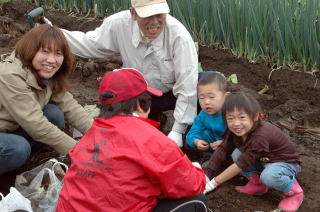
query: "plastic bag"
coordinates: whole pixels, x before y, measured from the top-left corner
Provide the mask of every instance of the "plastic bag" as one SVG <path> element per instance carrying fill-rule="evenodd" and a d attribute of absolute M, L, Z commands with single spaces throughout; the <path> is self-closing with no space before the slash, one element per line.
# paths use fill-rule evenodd
<path fill-rule="evenodd" d="M 1 192 L 0 195 L 2 198 L 2 200 L 0 202 L 0 212 L 7 212 L 22 211 L 33 212 L 33 209 L 32 211 L 30 200 L 29 200 L 23 196 L 22 195 L 20 192 L 13 187 L 10 188 L 10 193 L 5 197 L 4 198 Z"/>
<path fill-rule="evenodd" d="M 0 204 L 0 211 L 3 212 L 9 212 L 7 205 L 5 203 L 4 197 L 2 193 L 0 192 L 1 199 Z"/>
<path fill-rule="evenodd" d="M 63 163 L 59 162 L 55 159 L 52 159 L 47 162 L 31 170 L 16 176 L 15 186 L 17 190 L 21 192 L 22 195 L 30 200 L 32 208 L 35 212 L 54 212 L 56 207 L 60 191 L 62 187 L 63 183 L 63 176 L 66 174 L 62 167 L 63 165 L 67 171 L 68 167 Z"/>

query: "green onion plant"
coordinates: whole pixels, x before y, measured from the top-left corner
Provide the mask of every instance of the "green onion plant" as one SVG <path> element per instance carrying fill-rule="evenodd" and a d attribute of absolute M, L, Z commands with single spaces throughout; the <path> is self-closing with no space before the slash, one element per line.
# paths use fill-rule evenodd
<path fill-rule="evenodd" d="M 237 55 L 249 58 L 253 62 L 262 58 L 266 58 L 280 65 L 301 64 L 306 71 L 319 70 L 320 66 L 320 0 L 167 0 L 171 11 L 170 13 L 185 25 L 193 37 L 199 44 L 206 45 L 217 45 L 223 48 L 231 49 Z M 95 16 L 104 17 L 120 11 L 129 9 L 131 0 L 43 0 L 45 7 L 84 13 L 94 13 Z"/>

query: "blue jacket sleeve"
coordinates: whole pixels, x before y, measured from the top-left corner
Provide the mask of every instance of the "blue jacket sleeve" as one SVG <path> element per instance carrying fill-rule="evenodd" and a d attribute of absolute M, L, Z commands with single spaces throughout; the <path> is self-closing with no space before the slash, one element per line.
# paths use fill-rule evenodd
<path fill-rule="evenodd" d="M 203 118 L 203 111 L 201 111 L 197 117 L 195 119 L 191 128 L 188 133 L 187 132 L 186 139 L 187 143 L 190 147 L 195 148 L 194 140 L 197 139 L 203 139 L 202 133 L 204 129 Z"/>

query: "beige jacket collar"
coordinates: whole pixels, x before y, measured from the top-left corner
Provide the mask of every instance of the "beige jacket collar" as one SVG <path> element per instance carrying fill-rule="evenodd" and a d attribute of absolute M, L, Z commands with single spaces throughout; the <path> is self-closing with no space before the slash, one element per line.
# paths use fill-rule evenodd
<path fill-rule="evenodd" d="M 36 79 L 36 78 L 32 72 L 29 68 L 24 67 L 25 68 L 22 68 L 22 71 L 25 71 L 26 77 L 26 83 L 32 87 L 39 90 L 40 90 L 44 89 L 40 87 Z M 18 67 L 23 67 L 23 66 L 22 62 L 17 58 L 15 56 L 15 52 L 13 51 L 9 56 L 4 59 L 5 62 L 8 62 L 16 64 Z"/>

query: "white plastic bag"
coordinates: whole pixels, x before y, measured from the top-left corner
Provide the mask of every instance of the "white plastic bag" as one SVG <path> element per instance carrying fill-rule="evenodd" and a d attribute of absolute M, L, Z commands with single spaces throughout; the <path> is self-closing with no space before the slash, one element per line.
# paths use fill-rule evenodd
<path fill-rule="evenodd" d="M 65 175 L 65 171 L 62 169 L 61 164 L 67 171 L 67 166 L 63 163 L 59 162 L 55 159 L 52 159 L 47 162 L 31 170 L 16 176 L 15 186 L 21 193 L 24 197 L 28 198 L 31 202 L 32 209 L 36 212 L 54 212 L 56 207 L 60 191 L 62 187 L 63 183 L 63 176 Z"/>
<path fill-rule="evenodd" d="M 33 212 L 32 208 L 31 207 L 31 201 L 26 198 L 17 190 L 13 187 L 10 188 L 10 193 L 5 197 L 4 198 L 6 206 L 8 207 L 8 211 L 11 212 L 15 211 L 20 210 L 31 212 Z"/>
<path fill-rule="evenodd" d="M 2 193 L 0 192 L 1 199 L 0 204 L 0 211 L 3 212 L 9 212 L 7 205 L 5 203 L 4 197 Z"/>
<path fill-rule="evenodd" d="M 3 196 L 0 192 L 2 199 L 0 202 L 0 212 L 12 212 L 20 210 L 29 212 L 33 212 L 32 207 L 31 209 L 31 204 L 30 200 L 26 199 L 20 192 L 13 187 L 11 187 L 10 189 L 10 193 L 6 195 L 8 196 L 3 197 Z"/>

